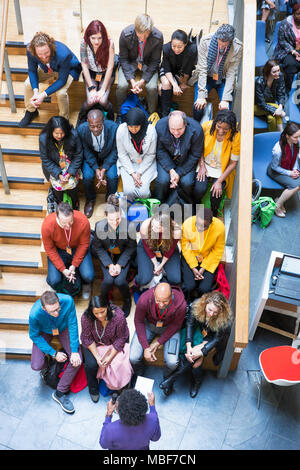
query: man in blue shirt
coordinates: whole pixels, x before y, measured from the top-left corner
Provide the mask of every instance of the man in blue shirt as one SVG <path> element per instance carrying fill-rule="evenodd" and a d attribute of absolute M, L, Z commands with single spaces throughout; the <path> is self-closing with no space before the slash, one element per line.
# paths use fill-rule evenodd
<path fill-rule="evenodd" d="M 29 76 L 25 82 L 25 87 L 24 96 L 26 111 L 24 118 L 20 121 L 19 126 L 24 127 L 30 124 L 33 119 L 38 116 L 38 109 L 46 97 L 56 93 L 59 110 L 59 114 L 69 120 L 69 105 L 68 90 L 73 80 L 78 80 L 81 72 L 81 65 L 75 55 L 67 46 L 60 42 L 53 39 L 47 33 L 37 32 L 27 47 L 27 52 L 28 70 Z M 39 83 L 45 83 L 49 85 L 44 91 L 39 92 Z"/>
<path fill-rule="evenodd" d="M 69 363 L 64 372 L 57 386 L 56 391 L 52 393 L 52 398 L 59 403 L 64 411 L 71 414 L 75 411 L 72 403 L 66 395 L 70 388 L 70 386 L 77 373 L 82 362 L 82 357 L 79 345 L 78 329 L 75 305 L 72 297 L 64 294 L 57 294 L 53 291 L 47 291 L 42 294 L 40 299 L 35 302 L 31 309 L 29 317 L 29 335 L 34 344 L 32 349 L 31 366 L 33 370 L 43 371 L 47 365 L 46 355 L 52 356 L 57 362 L 64 362 L 69 358 Z M 66 353 L 57 351 L 50 344 L 53 337 L 57 335 Z"/>

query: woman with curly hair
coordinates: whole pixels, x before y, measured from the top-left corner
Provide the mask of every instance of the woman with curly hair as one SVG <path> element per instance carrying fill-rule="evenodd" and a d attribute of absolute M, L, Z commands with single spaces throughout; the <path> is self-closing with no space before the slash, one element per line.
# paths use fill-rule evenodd
<path fill-rule="evenodd" d="M 114 66 L 115 60 L 114 43 L 108 36 L 107 30 L 101 21 L 97 20 L 93 20 L 87 27 L 84 34 L 84 37 L 81 42 L 80 51 L 80 56 L 84 80 L 86 88 L 87 100 L 84 105 L 85 108 L 98 103 L 106 110 L 112 106 L 108 101 L 110 90 L 114 80 Z"/>
<path fill-rule="evenodd" d="M 160 383 L 160 387 L 167 396 L 172 392 L 174 382 L 187 370 L 191 370 L 192 376 L 190 395 L 193 399 L 197 396 L 203 377 L 203 371 L 202 366 L 204 357 L 206 357 L 211 350 L 215 348 L 216 352 L 213 357 L 213 361 L 215 365 L 219 364 L 223 358 L 224 351 L 232 323 L 232 313 L 227 298 L 220 292 L 215 291 L 204 294 L 201 298 L 194 301 L 191 305 L 188 312 L 186 320 L 185 343 L 181 348 L 181 361 L 177 370 L 167 379 Z"/>
<path fill-rule="evenodd" d="M 200 203 L 202 198 L 207 190 L 209 182 L 211 182 L 210 197 L 211 208 L 214 216 L 218 216 L 218 210 L 222 199 L 222 195 L 224 188 L 228 198 L 231 198 L 235 175 L 235 170 L 239 159 L 240 149 L 240 134 L 235 114 L 232 110 L 222 110 L 217 113 L 213 121 L 208 121 L 202 124 L 204 135 L 204 160 L 200 158 L 197 170 L 197 176 L 194 191 L 196 203 Z"/>
<path fill-rule="evenodd" d="M 82 325 L 81 338 L 85 362 L 85 369 L 90 396 L 93 402 L 99 401 L 99 389 L 98 380 L 103 379 L 111 390 L 117 390 L 121 389 L 127 385 L 131 379 L 132 371 L 131 365 L 129 361 L 129 345 L 127 341 L 129 337 L 129 332 L 124 313 L 121 308 L 98 296 L 95 296 L 91 298 L 88 308 L 81 317 L 81 327 Z"/>
<path fill-rule="evenodd" d="M 77 132 L 66 118 L 59 116 L 53 116 L 48 122 L 39 136 L 39 143 L 40 157 L 42 161 L 42 169 L 47 180 L 50 181 L 57 204 L 63 201 L 63 196 L 65 192 L 71 198 L 73 210 L 79 208 L 78 190 L 77 188 L 79 180 L 82 175 L 81 170 L 81 166 L 83 158 L 83 152 L 81 142 Z"/>
<path fill-rule="evenodd" d="M 122 391 L 115 404 L 110 400 L 107 405 L 107 410 L 100 437 L 99 443 L 103 449 L 116 450 L 149 450 L 149 445 L 150 441 L 158 441 L 161 436 L 161 432 L 159 420 L 155 407 L 155 398 L 153 392 L 148 395 L 148 403 L 145 396 L 137 390 L 132 389 Z M 115 410 L 119 415 L 120 419 L 112 422 L 112 415 Z M 148 409 L 148 404 L 150 409 L 149 413 L 147 413 Z"/>
<path fill-rule="evenodd" d="M 181 238 L 181 229 L 175 223 L 168 214 L 157 212 L 155 215 L 145 220 L 142 224 L 140 230 L 141 239 L 138 244 L 137 251 L 137 258 L 138 272 L 135 281 L 138 286 L 145 286 L 149 284 L 154 276 L 163 275 L 171 285 L 179 285 L 181 281 L 180 256 L 178 246 L 178 242 Z"/>

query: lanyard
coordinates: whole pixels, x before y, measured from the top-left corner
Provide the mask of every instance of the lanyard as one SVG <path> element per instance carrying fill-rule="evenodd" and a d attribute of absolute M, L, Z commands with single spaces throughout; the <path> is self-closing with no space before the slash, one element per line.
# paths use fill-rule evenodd
<path fill-rule="evenodd" d="M 166 309 L 162 314 L 163 315 L 161 315 L 158 307 L 156 303 L 155 303 L 157 311 L 158 316 L 160 320 L 162 319 L 167 312 L 172 303 L 172 300 L 171 300 Z"/>
<path fill-rule="evenodd" d="M 136 143 L 132 137 L 132 141 L 135 147 L 137 152 L 140 154 L 142 149 L 143 142 L 143 138 L 140 145 L 138 149 L 138 147 Z"/>
<path fill-rule="evenodd" d="M 95 322 L 95 328 L 97 335 L 99 339 L 100 344 L 102 341 L 102 337 L 103 337 L 105 332 L 106 326 L 104 327 L 102 332 L 101 337 L 99 334 L 97 328 L 96 319 Z"/>
<path fill-rule="evenodd" d="M 172 135 L 173 142 L 175 149 L 176 152 L 180 150 L 180 139 L 173 138 L 175 137 L 173 136 Z"/>
<path fill-rule="evenodd" d="M 59 152 L 60 157 L 63 153 L 63 143 L 60 149 L 59 148 L 57 144 L 55 143 L 56 146 Z"/>
<path fill-rule="evenodd" d="M 138 43 L 138 47 L 139 55 L 138 57 L 140 61 L 142 60 L 143 52 L 145 46 L 146 40 L 143 42 L 142 48 L 140 50 L 140 46 Z"/>
<path fill-rule="evenodd" d="M 228 45 L 225 49 L 224 52 L 221 57 L 219 61 L 219 44 L 218 46 L 218 51 L 216 63 L 217 63 L 217 66 L 218 68 L 227 50 Z"/>
<path fill-rule="evenodd" d="M 110 244 L 110 249 L 111 251 L 116 247 L 117 241 L 116 239 L 113 243 L 112 240 Z M 118 238 L 119 230 L 119 225 L 116 230 L 116 238 Z"/>
<path fill-rule="evenodd" d="M 67 241 L 67 246 L 70 247 L 70 242 L 72 230 L 72 227 L 70 227 L 69 232 L 70 230 L 69 238 L 65 229 L 64 230 Z"/>
<path fill-rule="evenodd" d="M 217 140 L 215 141 L 214 150 L 214 154 L 215 160 L 217 156 L 222 148 L 222 144 L 224 142 L 221 142 L 221 143 L 218 147 L 218 150 L 217 147 Z"/>

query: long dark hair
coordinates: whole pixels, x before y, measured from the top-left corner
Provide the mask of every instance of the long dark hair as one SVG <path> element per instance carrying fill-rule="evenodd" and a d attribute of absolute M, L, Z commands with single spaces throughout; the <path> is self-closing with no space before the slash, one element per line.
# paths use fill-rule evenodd
<path fill-rule="evenodd" d="M 187 45 L 189 40 L 188 37 L 187 33 L 184 31 L 179 29 L 175 31 L 174 31 L 171 37 L 171 41 L 175 39 L 180 41 Z"/>
<path fill-rule="evenodd" d="M 281 134 L 280 136 L 279 143 L 281 150 L 282 158 L 284 161 L 285 157 L 285 147 L 287 143 L 287 136 L 290 136 L 294 134 L 299 131 L 300 128 L 298 124 L 292 121 L 288 121 L 285 128 Z M 296 144 L 297 150 L 297 154 L 299 150 L 299 144 Z"/>
<path fill-rule="evenodd" d="M 210 133 L 212 135 L 213 135 L 216 127 L 216 124 L 219 122 L 228 124 L 230 127 L 231 132 L 230 137 L 230 141 L 232 141 L 234 136 L 238 131 L 238 128 L 236 116 L 234 112 L 230 110 L 220 110 L 216 115 L 211 126 Z"/>
<path fill-rule="evenodd" d="M 279 66 L 279 64 L 277 60 L 273 59 L 269 59 L 265 64 L 263 68 L 263 69 L 262 73 L 265 80 L 267 80 L 268 76 L 270 75 L 271 71 L 274 66 Z"/>
<path fill-rule="evenodd" d="M 40 135 L 46 134 L 46 142 L 47 150 L 51 150 L 54 146 L 56 142 L 53 136 L 54 129 L 59 128 L 63 131 L 65 135 L 63 141 L 64 139 L 64 148 L 66 152 L 70 149 L 71 145 L 70 144 L 71 135 L 72 135 L 73 126 L 67 119 L 62 116 L 52 116 L 49 120 L 42 131 Z"/>
<path fill-rule="evenodd" d="M 116 307 L 109 301 L 102 297 L 98 296 L 93 296 L 90 300 L 87 310 L 85 310 L 84 314 L 89 320 L 94 321 L 97 319 L 94 315 L 93 310 L 95 308 L 107 308 L 107 320 L 109 321 L 113 318 L 114 314 L 114 311 Z"/>
<path fill-rule="evenodd" d="M 101 66 L 102 69 L 106 69 L 108 64 L 109 54 L 109 49 L 110 43 L 108 37 L 107 31 L 105 27 L 101 21 L 97 20 L 93 20 L 87 27 L 85 31 L 84 38 L 85 43 L 88 44 L 93 52 L 93 47 L 90 41 L 90 36 L 96 34 L 101 33 L 102 37 L 102 44 L 98 48 L 95 55 L 96 63 Z"/>

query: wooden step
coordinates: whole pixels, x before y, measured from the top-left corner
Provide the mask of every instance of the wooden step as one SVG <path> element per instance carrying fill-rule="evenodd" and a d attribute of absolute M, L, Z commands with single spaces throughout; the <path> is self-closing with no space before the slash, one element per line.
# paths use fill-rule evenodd
<path fill-rule="evenodd" d="M 21 148 L 2 148 L 2 152 L 3 156 L 5 162 L 16 162 L 33 163 L 37 163 L 41 164 L 40 155 L 39 151 L 30 149 L 29 150 Z"/>
<path fill-rule="evenodd" d="M 26 68 L 18 67 L 14 67 L 10 66 L 11 77 L 14 83 L 18 82 L 22 83 L 27 79 L 28 75 L 28 70 L 26 66 Z M 4 70 L 3 69 L 3 74 L 2 76 L 3 80 L 6 80 L 6 75 Z"/>
<path fill-rule="evenodd" d="M 1 145 L 3 150 L 3 148 L 12 149 L 19 149 L 39 151 L 39 136 L 23 135 L 14 134 L 13 138 L 13 140 L 11 135 L 7 134 L 2 134 L 1 137 Z"/>
<path fill-rule="evenodd" d="M 19 272 L 41 274 L 46 274 L 48 270 L 42 267 L 41 254 L 41 246 L 23 246 L 19 244 L 6 244 L 4 245 L 0 245 L 0 268 L 2 272 Z"/>
<path fill-rule="evenodd" d="M 49 286 L 46 282 L 46 277 L 44 274 L 18 273 L 4 272 L 1 280 L 0 278 L 0 299 L 4 300 L 23 301 L 36 301 L 41 295 L 44 291 L 49 290 Z"/>
<path fill-rule="evenodd" d="M 45 178 L 42 169 L 41 162 L 32 163 L 30 162 L 22 165 L 18 162 L 8 162 L 5 164 L 9 185 L 9 187 L 13 189 L 23 189 L 28 190 L 32 189 L 34 190 L 39 189 L 43 190 L 48 190 L 50 184 Z M 0 176 L 0 182 L 2 182 L 2 178 Z"/>
<path fill-rule="evenodd" d="M 30 359 L 32 350 L 32 342 L 29 336 L 27 331 L 17 330 L 11 331 L 3 329 L 4 330 L 0 330 L 0 357 L 6 358 L 8 359 L 12 358 L 17 359 Z"/>
<path fill-rule="evenodd" d="M 58 107 L 55 112 L 48 109 L 39 109 L 39 115 L 32 122 L 29 126 L 25 127 L 19 127 L 19 123 L 24 116 L 25 110 L 17 107 L 16 113 L 11 113 L 10 107 L 0 107 L 0 134 L 29 135 L 34 135 L 38 136 L 45 125 L 53 115 L 58 115 Z M 75 109 L 70 111 L 70 122 L 75 126 L 77 122 L 78 114 L 81 105 L 77 101 L 76 106 L 74 105 Z M 2 137 L 1 140 L 2 143 Z"/>
<path fill-rule="evenodd" d="M 6 41 L 6 48 L 9 55 L 25 55 L 26 57 L 26 44 L 22 41 Z"/>
<path fill-rule="evenodd" d="M 40 123 L 34 122 L 30 124 L 26 127 L 19 127 L 19 121 L 0 121 L 0 134 L 12 134 L 17 133 L 21 135 L 39 135 L 41 131 L 44 127 L 46 123 Z"/>

